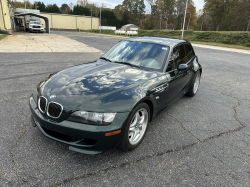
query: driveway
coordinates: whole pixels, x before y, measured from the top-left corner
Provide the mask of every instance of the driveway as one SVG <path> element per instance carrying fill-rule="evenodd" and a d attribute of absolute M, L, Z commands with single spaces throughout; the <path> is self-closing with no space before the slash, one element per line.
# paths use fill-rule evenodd
<path fill-rule="evenodd" d="M 5 39 L 0 42 L 0 52 L 4 53 L 7 52 L 14 52 L 12 53 L 19 52 L 71 52 L 83 52 L 96 53 L 100 53 L 100 51 L 94 48 L 82 43 L 63 36 L 62 35 L 50 34 L 33 33 L 17 32 L 12 35 L 8 35 Z"/>
<path fill-rule="evenodd" d="M 105 153 L 92 156 L 69 151 L 67 146 L 44 137 L 38 129 L 33 127 L 30 122 L 30 113 L 28 105 L 28 98 L 36 89 L 36 85 L 50 73 L 78 64 L 95 60 L 100 57 L 101 53 L 78 52 L 60 53 L 0 53 L 0 116 L 1 120 L 0 127 L 0 186 L 118 186 L 220 186 L 250 186 L 250 93 L 250 82 L 249 75 L 250 69 L 249 54 L 239 53 L 200 47 L 195 47 L 196 52 L 203 67 L 203 73 L 201 81 L 201 86 L 196 96 L 192 98 L 184 97 L 169 108 L 150 124 L 147 134 L 143 142 L 135 151 L 125 152 L 117 148 Z M 81 33 L 59 32 L 54 32 L 53 35 L 77 42 L 99 51 L 105 52 L 122 38 L 118 37 L 100 36 Z"/>

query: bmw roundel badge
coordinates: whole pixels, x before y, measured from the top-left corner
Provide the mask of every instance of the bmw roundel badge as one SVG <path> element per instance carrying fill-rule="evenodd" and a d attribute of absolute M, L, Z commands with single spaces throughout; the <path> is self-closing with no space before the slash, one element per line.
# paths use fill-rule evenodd
<path fill-rule="evenodd" d="M 51 94 L 50 99 L 52 99 L 56 98 L 56 95 L 52 95 Z"/>

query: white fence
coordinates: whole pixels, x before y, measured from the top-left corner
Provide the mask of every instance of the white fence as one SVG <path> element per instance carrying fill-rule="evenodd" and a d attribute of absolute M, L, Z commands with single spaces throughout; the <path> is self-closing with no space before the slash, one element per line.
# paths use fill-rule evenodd
<path fill-rule="evenodd" d="M 99 29 L 104 30 L 116 30 L 116 27 L 110 26 L 99 26 Z"/>
<path fill-rule="evenodd" d="M 126 31 L 128 32 L 121 30 L 117 30 L 116 29 L 115 34 L 120 35 L 138 35 L 138 32 L 136 31 Z"/>

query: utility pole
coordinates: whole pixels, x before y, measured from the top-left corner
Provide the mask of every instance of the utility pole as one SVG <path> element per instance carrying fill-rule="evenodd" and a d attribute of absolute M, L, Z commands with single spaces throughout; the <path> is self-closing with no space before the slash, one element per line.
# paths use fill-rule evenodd
<path fill-rule="evenodd" d="M 184 18 L 183 24 L 182 35 L 181 39 L 183 40 L 184 30 L 185 24 L 186 14 L 187 8 L 188 0 L 186 2 L 186 6 Z"/>
<path fill-rule="evenodd" d="M 91 8 L 91 32 L 92 30 L 92 6 Z"/>
<path fill-rule="evenodd" d="M 102 31 L 101 27 L 102 25 L 102 5 L 100 5 L 100 34 Z"/>
<path fill-rule="evenodd" d="M 162 16 L 161 14 L 160 19 L 160 31 L 161 29 L 161 25 L 162 21 L 161 23 Z"/>

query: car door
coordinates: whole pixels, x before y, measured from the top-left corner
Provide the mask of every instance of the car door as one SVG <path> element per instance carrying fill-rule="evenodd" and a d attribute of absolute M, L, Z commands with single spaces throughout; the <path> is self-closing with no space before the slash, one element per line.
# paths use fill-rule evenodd
<path fill-rule="evenodd" d="M 190 85 L 191 81 L 192 82 L 191 80 L 194 76 L 195 71 L 193 71 L 193 62 L 195 59 L 195 54 L 193 49 L 190 43 L 186 43 L 185 45 L 184 43 L 186 55 L 186 63 L 188 66 L 188 72 L 186 80 L 187 82 L 188 83 L 186 88 L 188 89 Z M 188 91 L 187 89 L 186 91 Z"/>
<path fill-rule="evenodd" d="M 184 43 L 177 45 L 173 50 L 171 54 L 169 63 L 167 68 L 167 72 L 166 72 L 169 76 L 169 91 L 167 101 L 168 105 L 169 104 L 174 101 L 179 97 L 184 94 L 187 90 L 186 89 L 187 85 L 189 82 L 190 77 L 189 76 L 191 66 L 184 70 L 178 70 L 178 66 L 181 64 L 186 64 L 186 55 Z"/>

